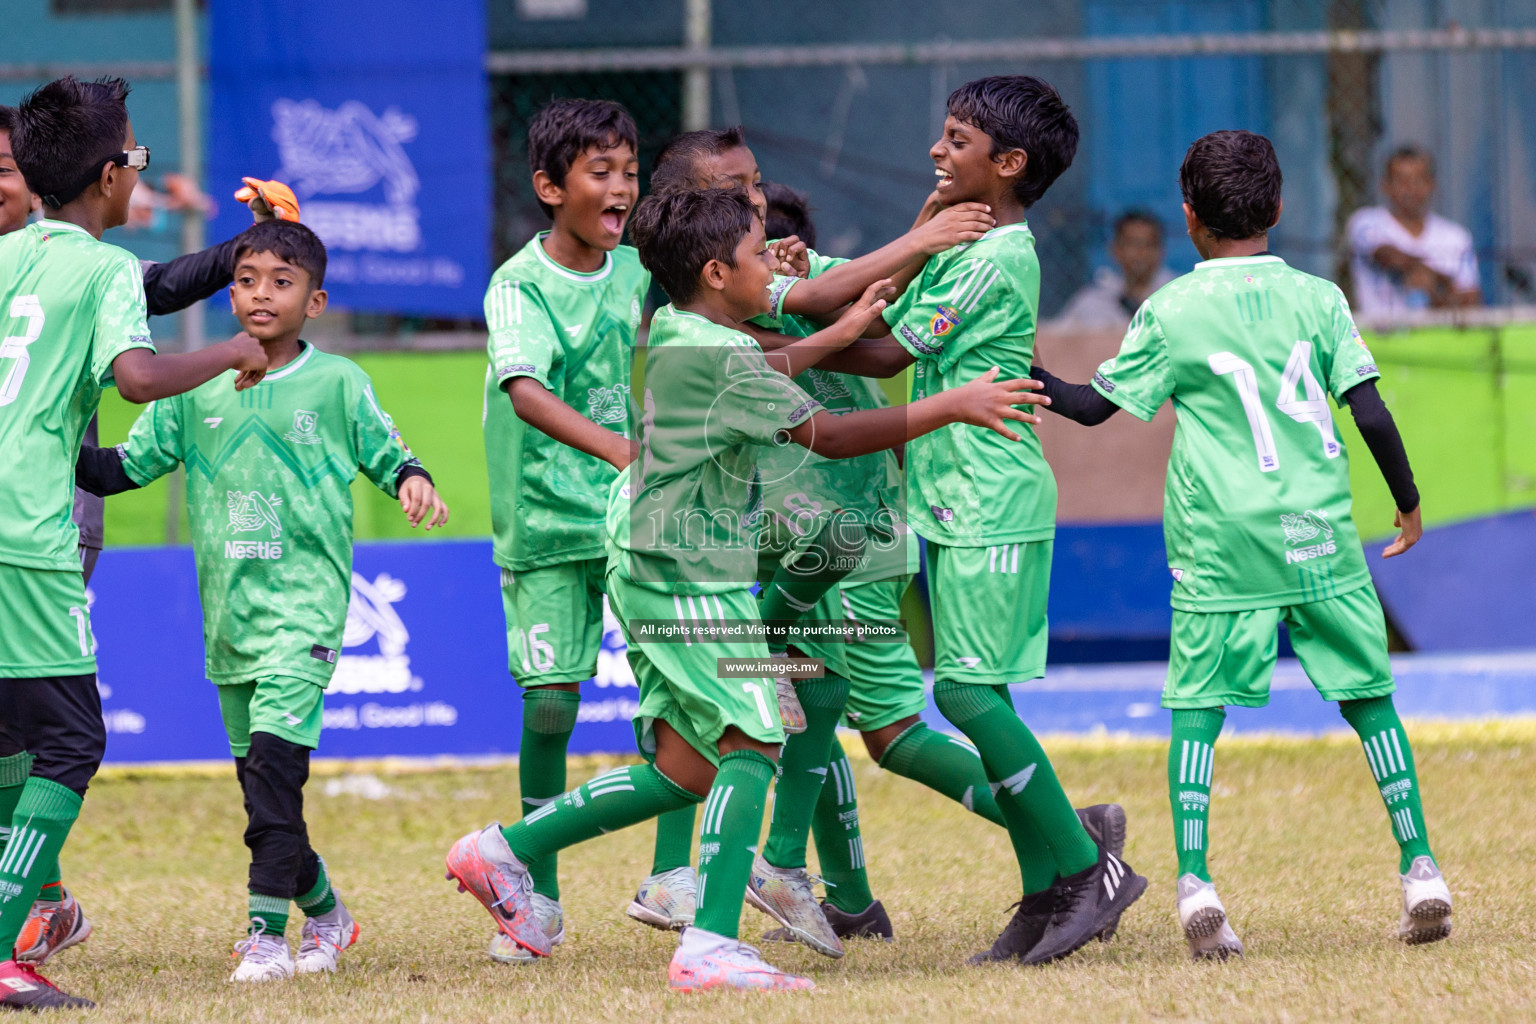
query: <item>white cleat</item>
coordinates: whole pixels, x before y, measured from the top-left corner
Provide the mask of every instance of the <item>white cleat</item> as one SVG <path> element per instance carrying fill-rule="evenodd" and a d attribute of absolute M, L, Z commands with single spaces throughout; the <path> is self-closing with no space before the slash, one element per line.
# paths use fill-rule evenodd
<path fill-rule="evenodd" d="M 1404 890 L 1403 911 L 1399 932 L 1400 940 L 1409 945 L 1429 943 L 1445 939 L 1450 935 L 1452 906 L 1451 894 L 1441 872 L 1429 856 L 1418 856 L 1412 863 L 1408 872 L 1400 876 Z"/>
<path fill-rule="evenodd" d="M 805 868 L 779 868 L 771 865 L 760 855 L 755 858 L 746 889 L 746 901 L 780 924 L 790 937 L 831 958 L 841 958 L 844 954 L 842 943 L 828 921 L 812 889 L 813 880 Z"/>
<path fill-rule="evenodd" d="M 354 944 L 360 935 L 360 928 L 351 915 L 336 892 L 336 905 L 330 913 L 306 918 L 301 933 L 301 939 L 295 964 L 295 972 L 299 974 L 335 972 L 341 953 Z"/>
<path fill-rule="evenodd" d="M 551 948 L 562 944 L 565 937 L 563 921 L 563 909 L 560 903 L 534 891 L 530 896 L 534 917 L 549 938 Z M 488 950 L 489 956 L 497 962 L 520 965 L 532 963 L 539 958 L 498 931 L 491 941 Z"/>
<path fill-rule="evenodd" d="M 807 990 L 816 987 L 810 979 L 785 972 L 763 961 L 758 950 L 737 940 L 690 927 L 683 934 L 669 966 L 669 987 L 675 991 L 694 992 L 717 988 L 763 990 Z"/>
<path fill-rule="evenodd" d="M 235 955 L 240 956 L 240 962 L 230 977 L 230 982 L 257 982 L 290 979 L 295 973 L 295 965 L 285 938 L 281 935 L 269 935 L 259 928 L 253 928 L 248 937 L 235 945 Z"/>
<path fill-rule="evenodd" d="M 692 866 L 684 866 L 649 876 L 641 883 L 635 898 L 626 909 L 626 914 L 637 921 L 662 930 L 681 930 L 692 925 L 696 915 L 698 882 L 695 870 Z"/>
<path fill-rule="evenodd" d="M 1225 960 L 1232 956 L 1243 956 L 1243 946 L 1228 922 L 1226 912 L 1212 883 L 1200 879 L 1191 873 L 1180 876 L 1177 883 L 1178 911 L 1181 927 L 1188 941 L 1192 958 L 1196 960 L 1211 959 Z"/>

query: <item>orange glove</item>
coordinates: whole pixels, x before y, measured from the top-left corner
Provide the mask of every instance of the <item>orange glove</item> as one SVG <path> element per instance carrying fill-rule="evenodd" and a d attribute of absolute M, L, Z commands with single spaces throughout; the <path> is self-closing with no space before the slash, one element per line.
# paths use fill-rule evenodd
<path fill-rule="evenodd" d="M 289 186 L 279 181 L 265 181 L 245 176 L 242 180 L 246 186 L 234 193 L 234 198 L 248 205 L 257 220 L 275 219 L 295 221 L 300 221 L 300 208 L 295 195 Z"/>

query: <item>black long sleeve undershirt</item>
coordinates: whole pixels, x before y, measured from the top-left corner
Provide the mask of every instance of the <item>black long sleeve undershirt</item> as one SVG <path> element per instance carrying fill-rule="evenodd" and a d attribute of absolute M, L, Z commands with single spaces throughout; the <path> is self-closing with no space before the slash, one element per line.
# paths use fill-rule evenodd
<path fill-rule="evenodd" d="M 1376 387 L 1374 380 L 1367 380 L 1346 391 L 1344 397 L 1362 437 L 1376 462 L 1400 511 L 1411 512 L 1419 506 L 1420 498 L 1399 432 Z M 1035 365 L 1029 375 L 1044 384 L 1043 394 L 1051 400 L 1048 410 L 1087 426 L 1095 426 L 1106 420 L 1120 408 L 1091 386 L 1071 384 L 1056 377 L 1043 368 Z"/>
<path fill-rule="evenodd" d="M 232 283 L 238 236 L 217 245 L 164 262 L 141 262 L 148 315 L 153 316 L 176 312 L 210 296 Z"/>
<path fill-rule="evenodd" d="M 123 455 L 119 447 L 99 447 L 84 444 L 77 460 L 75 483 L 78 488 L 94 495 L 105 497 L 140 488 L 123 470 Z M 413 458 L 399 469 L 396 479 L 397 491 L 409 478 L 417 476 L 424 477 L 429 485 L 433 483 L 431 475 Z"/>

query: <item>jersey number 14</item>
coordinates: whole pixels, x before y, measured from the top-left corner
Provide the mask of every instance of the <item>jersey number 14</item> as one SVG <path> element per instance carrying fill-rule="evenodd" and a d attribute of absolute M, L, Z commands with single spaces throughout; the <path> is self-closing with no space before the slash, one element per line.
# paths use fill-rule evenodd
<path fill-rule="evenodd" d="M 1321 436 L 1324 456 L 1331 460 L 1339 455 L 1341 447 L 1335 436 L 1326 394 L 1310 369 L 1312 342 L 1297 340 L 1282 374 L 1279 391 L 1275 401 L 1276 408 L 1297 422 L 1314 424 Z M 1230 352 L 1212 354 L 1208 360 L 1212 372 L 1219 376 L 1229 376 L 1236 387 L 1247 417 L 1257 452 L 1258 466 L 1262 472 L 1278 471 L 1280 464 L 1272 430 L 1259 392 L 1257 378 L 1252 364 Z M 1298 386 L 1306 397 L 1298 397 Z"/>

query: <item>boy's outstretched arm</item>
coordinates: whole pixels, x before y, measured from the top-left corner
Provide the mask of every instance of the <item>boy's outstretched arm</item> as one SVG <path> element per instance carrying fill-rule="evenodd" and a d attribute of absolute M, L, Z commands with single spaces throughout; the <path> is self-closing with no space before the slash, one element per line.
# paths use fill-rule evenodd
<path fill-rule="evenodd" d="M 230 369 L 241 371 L 240 386 L 248 387 L 260 380 L 256 374 L 265 372 L 268 364 L 267 353 L 259 341 L 242 331 L 229 340 L 195 351 L 176 354 L 159 354 L 148 348 L 132 348 L 118 355 L 112 364 L 112 374 L 119 392 L 130 402 L 141 404 L 187 392 Z"/>
<path fill-rule="evenodd" d="M 827 458 L 843 459 L 891 448 L 950 424 L 964 423 L 993 430 L 1012 441 L 1020 440 L 1007 421 L 1039 423 L 1041 417 L 1016 406 L 1043 403 L 1039 383 L 1028 379 L 996 380 L 1000 368 L 994 367 L 968 384 L 902 406 L 836 415 L 822 411 L 788 432 L 789 439 Z"/>
<path fill-rule="evenodd" d="M 1052 411 L 1086 426 L 1094 426 L 1103 422 L 1121 408 L 1089 385 L 1079 385 L 1071 384 L 1056 377 L 1039 365 L 1031 366 L 1030 377 L 1043 385 L 1043 392 Z"/>
<path fill-rule="evenodd" d="M 804 338 L 790 338 L 780 335 L 773 337 L 774 344 L 771 350 L 764 346 L 767 361 L 774 369 L 792 378 L 813 367 L 829 368 L 828 361 L 852 344 L 856 343 L 871 324 L 877 321 L 893 293 L 889 280 L 880 280 L 869 285 L 858 299 L 850 305 L 836 323 Z"/>
<path fill-rule="evenodd" d="M 508 381 L 506 388 L 516 415 L 526 423 L 562 444 L 598 458 L 621 470 L 632 462 L 638 451 L 637 443 L 588 419 L 551 392 L 536 378 L 520 375 Z"/>
<path fill-rule="evenodd" d="M 75 481 L 80 489 L 99 497 L 106 497 L 134 489 L 138 489 L 140 485 L 132 480 L 123 468 L 123 454 L 115 447 L 104 448 L 83 444 L 77 460 Z"/>
<path fill-rule="evenodd" d="M 1360 433 L 1387 483 L 1397 509 L 1393 522 L 1400 530 L 1399 536 L 1382 551 L 1383 557 L 1392 557 L 1405 552 L 1417 543 L 1423 533 L 1420 497 L 1399 431 L 1372 378 L 1349 389 L 1344 395 Z"/>
<path fill-rule="evenodd" d="M 870 338 L 866 328 L 866 336 L 856 339 L 839 349 L 824 341 L 816 342 L 825 354 L 813 365 L 824 370 L 875 378 L 887 378 L 898 374 L 914 362 L 914 357 L 890 337 Z M 748 322 L 740 325 L 740 330 L 756 338 L 766 353 L 775 353 L 789 346 L 806 343 L 821 336 L 823 332 L 803 338 L 785 335 Z M 884 324 L 884 320 L 871 320 L 872 325 Z"/>

